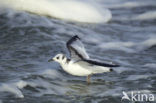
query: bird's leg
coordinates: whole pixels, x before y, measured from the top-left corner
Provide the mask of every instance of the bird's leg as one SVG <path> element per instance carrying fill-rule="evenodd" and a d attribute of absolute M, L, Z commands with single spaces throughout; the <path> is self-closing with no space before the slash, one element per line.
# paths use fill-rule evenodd
<path fill-rule="evenodd" d="M 91 74 L 87 76 L 87 83 L 90 84 L 90 82 Z"/>

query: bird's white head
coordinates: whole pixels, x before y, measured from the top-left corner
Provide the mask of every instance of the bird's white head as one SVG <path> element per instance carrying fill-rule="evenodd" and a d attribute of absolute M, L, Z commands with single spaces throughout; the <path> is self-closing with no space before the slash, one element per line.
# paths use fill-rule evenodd
<path fill-rule="evenodd" d="M 50 62 L 51 61 L 55 61 L 59 63 L 63 63 L 66 62 L 67 59 L 65 55 L 63 54 L 57 54 L 57 55 L 52 58 L 53 59 L 47 60 Z"/>

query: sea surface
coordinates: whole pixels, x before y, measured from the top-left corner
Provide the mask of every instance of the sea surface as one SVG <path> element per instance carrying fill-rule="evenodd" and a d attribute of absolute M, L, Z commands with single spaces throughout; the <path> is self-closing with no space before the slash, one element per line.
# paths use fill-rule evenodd
<path fill-rule="evenodd" d="M 112 19 L 107 23 L 84 23 L 68 21 L 35 14 L 24 11 L 18 11 L 11 9 L 0 9 L 0 103 L 128 103 L 132 101 L 126 100 L 121 101 L 123 95 L 123 91 L 129 94 L 132 92 L 143 94 L 153 94 L 155 97 L 155 101 L 150 103 L 156 103 L 156 0 L 96 0 L 94 1 L 101 5 L 101 12 L 103 7 L 108 8 L 112 14 Z M 69 53 L 66 47 L 66 42 L 74 35 L 78 35 L 81 39 L 85 47 L 87 52 L 91 58 L 100 59 L 98 60 L 113 62 L 121 65 L 120 67 L 114 68 L 113 72 L 94 75 L 92 77 L 92 82 L 89 86 L 86 82 L 86 77 L 78 77 L 70 75 L 62 70 L 59 64 L 55 62 L 48 62 L 49 59 L 59 53 L 65 53 L 69 58 Z M 147 103 L 146 100 L 140 103 Z"/>

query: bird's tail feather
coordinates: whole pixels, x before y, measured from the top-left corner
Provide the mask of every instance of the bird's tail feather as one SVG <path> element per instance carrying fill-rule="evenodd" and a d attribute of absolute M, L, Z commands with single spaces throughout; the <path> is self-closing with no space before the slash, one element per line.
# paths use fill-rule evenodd
<path fill-rule="evenodd" d="M 96 68 L 92 69 L 92 72 L 95 73 L 99 73 L 110 72 L 114 70 L 112 68 L 104 67 L 94 67 Z"/>

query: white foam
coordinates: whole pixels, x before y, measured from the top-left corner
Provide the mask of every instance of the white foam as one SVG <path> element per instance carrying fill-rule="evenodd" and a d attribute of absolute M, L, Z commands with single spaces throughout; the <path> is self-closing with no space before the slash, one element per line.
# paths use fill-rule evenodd
<path fill-rule="evenodd" d="M 125 71 L 131 71 L 131 69 L 129 68 L 121 67 L 117 69 L 115 69 L 113 70 L 120 74 L 121 73 Z"/>
<path fill-rule="evenodd" d="M 131 47 L 135 44 L 132 42 L 111 42 L 109 43 L 105 43 L 101 44 L 103 48 L 113 48 L 126 47 Z"/>
<path fill-rule="evenodd" d="M 1 4 L 1 6 L 8 8 L 12 8 L 17 10 L 26 11 L 41 15 L 44 15 L 57 18 L 66 20 L 71 21 L 83 22 L 94 23 L 99 23 L 108 22 L 111 18 L 112 17 L 111 13 L 108 9 L 102 8 L 103 9 L 98 9 L 99 7 L 100 6 L 96 7 L 87 2 L 83 2 L 79 0 L 0 0 Z"/>
<path fill-rule="evenodd" d="M 20 80 L 16 82 L 6 83 L 2 83 L 4 84 L 0 85 L 0 91 L 3 92 L 8 92 L 12 93 L 16 95 L 16 97 L 20 98 L 24 98 L 24 96 L 20 90 L 21 89 L 28 85 L 33 86 L 31 87 L 36 87 L 37 85 L 35 83 L 23 81 L 24 80 Z"/>
<path fill-rule="evenodd" d="M 104 50 L 116 50 L 125 51 L 131 53 L 147 49 L 155 45 L 156 45 L 156 37 L 154 36 L 149 36 L 151 37 L 147 37 L 149 38 L 141 42 L 123 42 L 119 41 L 113 42 L 107 42 L 99 44 L 96 48 L 95 46 L 96 50 L 98 48 L 102 48 Z"/>
<path fill-rule="evenodd" d="M 3 92 L 10 92 L 14 94 L 18 97 L 20 98 L 24 98 L 24 96 L 20 90 L 15 86 L 10 84 L 2 84 L 0 87 L 0 91 Z"/>
<path fill-rule="evenodd" d="M 127 0 L 102 0 L 102 3 L 104 3 L 104 6 L 108 8 L 132 8 L 146 6 L 155 6 L 156 5 L 154 0 L 150 0 L 152 1 L 149 0 L 148 1 L 146 0 L 142 1 L 144 2 L 137 1 L 133 1 L 129 0 L 125 1 Z"/>
<path fill-rule="evenodd" d="M 156 68 L 156 63 L 148 63 L 143 66 L 145 67 Z"/>
<path fill-rule="evenodd" d="M 144 45 L 143 46 L 147 47 L 151 47 L 155 45 L 156 45 L 156 37 L 151 37 L 140 44 Z"/>
<path fill-rule="evenodd" d="M 134 80 L 145 79 L 149 77 L 149 75 L 132 75 L 128 77 L 127 80 Z"/>
<path fill-rule="evenodd" d="M 156 19 L 156 11 L 150 11 L 140 14 L 137 15 L 137 16 L 132 19 L 135 20 L 145 20 Z"/>
<path fill-rule="evenodd" d="M 131 8 L 135 7 L 144 6 L 145 4 L 144 3 L 132 2 L 124 2 L 126 3 L 117 4 L 112 7 L 115 8 L 122 8 L 120 7 L 124 8 L 122 7 L 127 8 Z"/>
<path fill-rule="evenodd" d="M 6 17 L 7 19 L 8 17 L 8 21 L 5 23 L 11 27 L 20 27 L 18 28 L 23 27 L 29 27 L 27 26 L 36 27 L 43 26 L 48 27 L 52 27 L 54 25 L 52 21 L 51 23 L 51 20 L 43 16 L 37 17 L 39 16 L 31 15 L 31 17 L 28 13 L 22 12 L 20 12 L 20 16 L 19 13 L 14 10 L 8 9 L 0 9 L 0 14 L 1 14 L 5 13 Z M 21 35 L 24 35 L 25 34 L 22 30 L 20 31 Z M 41 31 L 37 28 L 34 29 L 38 32 L 39 32 Z M 56 23 L 55 26 L 57 26 Z M 17 17 L 18 14 L 19 16 Z"/>
<path fill-rule="evenodd" d="M 23 87 L 27 86 L 27 82 L 21 80 L 21 81 L 16 82 L 15 84 L 18 88 L 22 89 Z"/>
<path fill-rule="evenodd" d="M 136 44 L 132 42 L 110 42 L 108 43 L 103 43 L 98 46 L 98 47 L 102 48 L 106 50 L 108 49 L 115 50 L 121 50 L 129 52 L 134 52 L 134 50 L 129 48 L 132 47 Z"/>

